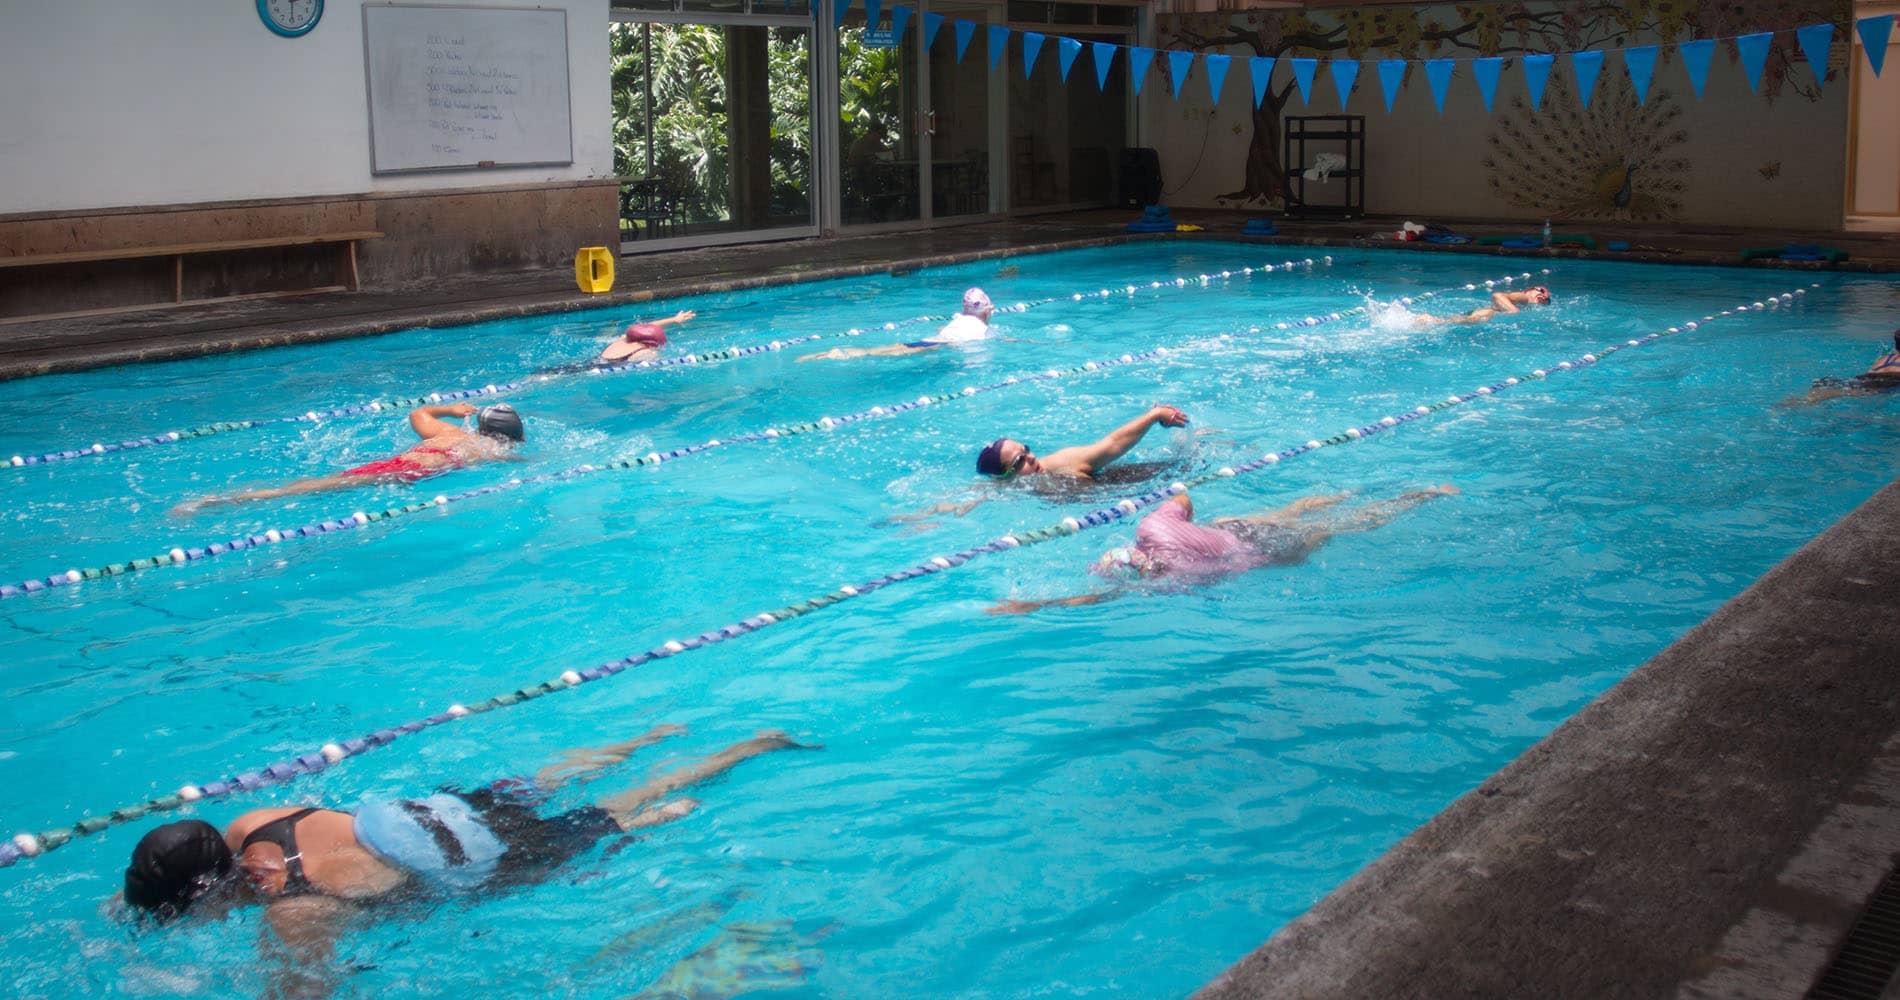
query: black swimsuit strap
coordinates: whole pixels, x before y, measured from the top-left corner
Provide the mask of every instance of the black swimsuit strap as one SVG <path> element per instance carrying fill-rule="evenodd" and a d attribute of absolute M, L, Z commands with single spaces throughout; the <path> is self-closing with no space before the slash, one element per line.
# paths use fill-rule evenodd
<path fill-rule="evenodd" d="M 250 833 L 241 844 L 240 853 L 257 841 L 277 845 L 284 854 L 286 877 L 282 896 L 290 896 L 314 893 L 318 891 L 306 876 L 295 834 L 295 825 L 305 817 L 324 810 L 317 808 L 306 808 L 261 825 Z"/>

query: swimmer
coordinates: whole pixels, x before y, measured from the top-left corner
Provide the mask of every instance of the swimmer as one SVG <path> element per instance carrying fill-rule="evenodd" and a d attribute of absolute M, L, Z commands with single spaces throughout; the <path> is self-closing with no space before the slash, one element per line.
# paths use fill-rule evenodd
<path fill-rule="evenodd" d="M 931 337 L 919 341 L 868 349 L 850 348 L 837 348 L 800 357 L 798 361 L 847 359 L 870 356 L 898 356 L 921 353 L 952 345 L 976 342 L 987 338 L 990 320 L 994 308 L 988 296 L 979 288 L 972 287 L 964 292 L 961 311 Z"/>
<path fill-rule="evenodd" d="M 396 456 L 328 476 L 303 479 L 285 485 L 208 497 L 174 507 L 173 514 L 189 514 L 207 505 L 239 503 L 394 482 L 412 483 L 468 465 L 511 458 L 510 449 L 524 439 L 522 419 L 510 405 L 502 403 L 479 409 L 465 402 L 416 408 L 408 418 L 421 443 Z M 473 433 L 440 418 L 476 416 L 478 429 Z"/>
<path fill-rule="evenodd" d="M 1063 448 L 1040 458 L 1024 443 L 1007 437 L 997 439 L 980 451 L 975 462 L 979 473 L 997 482 L 1028 481 L 1042 493 L 1062 498 L 1074 497 L 1078 487 L 1093 483 L 1126 484 L 1146 481 L 1179 462 L 1142 462 L 1113 467 L 1109 465 L 1133 449 L 1153 426 L 1182 427 L 1190 421 L 1186 414 L 1173 406 L 1157 405 L 1094 443 Z M 979 499 L 956 504 L 939 504 L 919 513 L 892 516 L 891 523 L 914 523 L 939 514 L 966 515 L 983 501 Z"/>
<path fill-rule="evenodd" d="M 1876 359 L 1865 372 L 1847 379 L 1825 378 L 1816 380 L 1807 396 L 1785 400 L 1782 405 L 1786 406 L 1816 403 L 1841 397 L 1883 394 L 1900 389 L 1900 329 L 1893 334 L 1894 350 Z"/>
<path fill-rule="evenodd" d="M 1334 536 L 1380 527 L 1398 514 L 1436 498 L 1459 492 L 1449 484 L 1368 505 L 1342 516 L 1313 521 L 1309 518 L 1343 501 L 1347 494 L 1306 497 L 1276 511 L 1256 515 L 1215 519 L 1208 527 L 1193 523 L 1193 504 L 1186 494 L 1175 495 L 1141 520 L 1137 528 L 1136 545 L 1107 552 L 1091 569 L 1101 575 L 1127 574 L 1146 579 L 1170 579 L 1190 582 L 1212 580 L 1259 567 L 1298 564 Z M 1125 590 L 1117 589 L 1062 598 L 1032 601 L 1007 600 L 987 609 L 990 614 L 1024 614 L 1049 606 L 1077 606 L 1098 604 L 1125 595 Z"/>
<path fill-rule="evenodd" d="M 1491 294 L 1492 307 L 1480 308 L 1468 313 L 1450 316 L 1417 315 L 1414 320 L 1421 325 L 1470 324 L 1485 323 L 1499 315 L 1519 313 L 1521 305 L 1549 305 L 1553 299 L 1548 287 L 1539 285 L 1523 291 L 1504 292 L 1500 290 Z"/>
<path fill-rule="evenodd" d="M 607 345 L 595 360 L 596 364 L 608 363 L 613 364 L 637 362 L 657 356 L 659 348 L 668 342 L 664 327 L 682 324 L 696 318 L 696 310 L 683 310 L 672 316 L 648 322 L 641 322 L 630 325 L 622 335 Z"/>
<path fill-rule="evenodd" d="M 268 807 L 242 813 L 222 831 L 201 820 L 181 820 L 151 830 L 137 843 L 125 874 L 124 901 L 160 923 L 187 915 L 220 918 L 236 906 L 258 904 L 286 962 L 275 995 L 325 995 L 338 984 L 333 947 L 347 920 L 365 904 L 467 896 L 538 883 L 603 839 L 664 824 L 692 813 L 700 803 L 686 796 L 662 802 L 671 794 L 721 775 L 749 758 L 778 750 L 812 749 L 773 729 L 629 790 L 551 817 L 536 811 L 547 794 L 571 780 L 589 781 L 639 750 L 685 730 L 664 724 L 628 742 L 572 753 L 528 782 L 510 779 L 468 791 L 445 789 L 421 799 L 364 801 L 354 813 L 322 808 Z"/>

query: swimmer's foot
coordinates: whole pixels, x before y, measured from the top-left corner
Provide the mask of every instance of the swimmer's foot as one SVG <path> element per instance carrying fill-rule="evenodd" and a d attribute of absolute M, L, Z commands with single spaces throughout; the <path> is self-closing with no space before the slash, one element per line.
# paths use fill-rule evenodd
<path fill-rule="evenodd" d="M 1436 495 L 1458 495 L 1461 491 L 1454 485 L 1449 483 L 1445 483 L 1425 492 Z"/>
<path fill-rule="evenodd" d="M 754 738 L 740 746 L 750 748 L 756 748 L 756 752 L 762 753 L 777 750 L 823 750 L 823 744 L 802 744 L 795 741 L 784 731 L 779 729 L 763 729 L 755 732 Z"/>

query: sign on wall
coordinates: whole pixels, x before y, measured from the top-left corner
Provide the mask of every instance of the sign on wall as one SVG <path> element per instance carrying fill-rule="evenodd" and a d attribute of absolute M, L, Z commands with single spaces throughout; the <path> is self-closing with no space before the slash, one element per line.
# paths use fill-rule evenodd
<path fill-rule="evenodd" d="M 566 12 L 559 10 L 368 3 L 363 10 L 373 173 L 535 165 L 563 165 L 573 163 Z"/>

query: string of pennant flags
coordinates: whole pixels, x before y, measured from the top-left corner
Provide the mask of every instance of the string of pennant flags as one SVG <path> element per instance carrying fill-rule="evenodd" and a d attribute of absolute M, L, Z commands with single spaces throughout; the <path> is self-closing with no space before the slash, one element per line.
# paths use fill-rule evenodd
<path fill-rule="evenodd" d="M 1103 89 L 1118 52 L 1124 51 L 1136 96 L 1156 58 L 1165 57 L 1176 101 L 1196 60 L 1202 62 L 1211 98 L 1217 104 L 1235 57 L 1223 54 L 1120 45 L 1053 35 L 1061 77 L 1065 83 L 1085 47 L 1090 51 L 1098 87 Z M 1250 57 L 1244 59 L 1251 78 L 1254 108 L 1261 106 L 1277 64 L 1287 62 L 1303 102 L 1310 106 L 1321 61 L 1325 62 L 1343 111 L 1364 62 L 1373 62 L 1389 114 L 1412 60 L 1388 58 L 1378 60 Z M 1582 106 L 1589 107 L 1607 52 L 1620 51 L 1638 102 L 1644 104 L 1663 45 L 1519 55 L 1533 110 L 1539 108 L 1558 56 L 1569 59 Z M 961 63 L 979 27 L 986 27 L 990 72 L 998 72 L 1011 34 L 1020 34 L 1024 76 L 1029 77 L 1050 35 L 926 13 L 920 18 L 922 47 L 930 50 L 948 21 L 957 61 Z M 1702 100 L 1716 42 L 1733 41 L 1752 92 L 1758 93 L 1775 32 L 1763 32 L 1674 43 L 1692 82 L 1698 100 Z M 1487 113 L 1491 113 L 1504 66 L 1505 56 L 1421 59 L 1437 110 L 1442 115 L 1456 63 L 1469 62 Z M 1831 21 L 1792 30 L 1818 87 L 1823 86 L 1836 26 Z M 1896 16 L 1887 14 L 1857 19 L 1856 28 L 1872 72 L 1879 77 Z M 902 40 L 914 17 L 911 6 L 891 5 L 890 39 Z M 868 26 L 877 26 L 883 17 L 882 0 L 862 0 Z M 834 7 L 836 27 L 842 27 L 852 0 L 838 0 Z"/>

